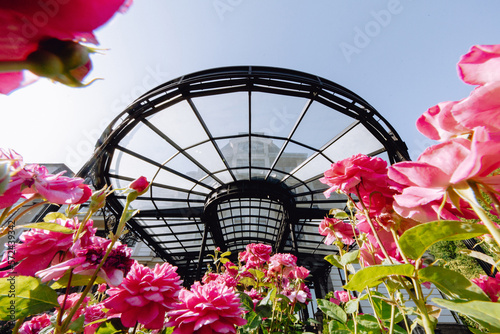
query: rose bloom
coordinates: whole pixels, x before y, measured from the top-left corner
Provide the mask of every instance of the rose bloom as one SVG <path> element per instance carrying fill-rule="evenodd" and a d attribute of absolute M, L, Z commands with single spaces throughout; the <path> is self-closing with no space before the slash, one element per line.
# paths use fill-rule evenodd
<path fill-rule="evenodd" d="M 0 159 L 15 160 L 15 164 L 11 165 L 11 171 L 16 173 L 11 178 L 7 189 L 0 197 L 0 209 L 14 205 L 21 197 L 28 198 L 36 194 L 40 195 L 50 202 L 57 204 L 80 204 L 85 202 L 90 198 L 91 192 L 90 186 L 83 184 L 83 178 L 72 178 L 63 176 L 64 172 L 55 175 L 49 174 L 46 167 L 35 164 L 25 165 L 22 161 L 22 157 L 13 150 L 6 150 L 0 149 Z"/>
<path fill-rule="evenodd" d="M 30 276 L 34 276 L 37 271 L 47 268 L 50 264 L 59 262 L 59 258 L 58 254 L 60 251 L 63 259 L 64 253 L 69 251 L 73 244 L 73 234 L 65 234 L 65 233 L 39 229 L 32 229 L 22 233 L 19 239 L 23 243 L 15 245 L 14 258 L 14 262 L 22 261 L 12 270 L 20 275 Z M 65 220 L 59 218 L 51 222 L 76 231 L 80 224 L 77 217 Z M 86 224 L 85 233 L 81 239 L 81 243 L 86 244 L 90 241 L 90 237 L 94 235 L 97 229 L 93 227 L 93 221 L 89 220 Z M 10 265 L 7 256 L 7 252 L 5 252 L 1 263 L 0 268 L 5 268 Z"/>
<path fill-rule="evenodd" d="M 146 178 L 147 177 L 142 176 L 132 182 L 128 187 L 129 188 L 136 191 L 140 194 L 144 193 L 148 188 L 149 187 L 149 183 Z"/>
<path fill-rule="evenodd" d="M 355 240 L 353 239 L 354 235 L 353 227 L 350 223 L 346 223 L 341 220 L 334 218 L 325 217 L 321 222 L 319 226 L 319 234 L 326 237 L 324 241 L 325 245 L 330 245 L 336 240 L 341 240 L 344 244 L 351 245 Z"/>
<path fill-rule="evenodd" d="M 65 295 L 61 295 L 57 298 L 58 302 L 61 307 L 60 308 L 56 308 L 56 314 L 61 311 L 61 309 L 64 303 L 64 308 L 61 312 L 64 312 L 69 309 L 73 308 L 81 297 L 81 293 L 72 293 L 66 297 L 66 301 L 64 302 Z M 76 321 L 81 314 L 82 316 L 83 311 L 86 306 L 86 304 L 90 301 L 90 297 L 86 296 L 80 305 L 78 309 L 74 315 L 72 319 L 72 321 Z"/>
<path fill-rule="evenodd" d="M 266 262 L 270 259 L 270 255 L 272 251 L 272 246 L 263 244 L 255 244 L 253 243 L 246 246 L 246 251 L 241 254 L 240 260 L 245 262 L 252 267 L 256 267 L 260 266 Z"/>
<path fill-rule="evenodd" d="M 159 265 L 157 264 L 154 269 L 135 263 L 131 270 L 119 287 L 109 289 L 107 292 L 110 297 L 104 301 L 104 307 L 111 309 L 106 315 L 120 315 L 121 323 L 127 327 L 133 327 L 137 322 L 143 324 L 146 329 L 160 329 L 164 327 L 165 316 L 166 312 L 174 308 L 174 304 L 178 302 L 178 296 L 181 289 L 182 282 L 176 271 L 178 268 L 166 263 Z"/>
<path fill-rule="evenodd" d="M 461 58 L 458 64 L 459 75 L 464 82 L 475 85 L 481 85 L 495 81 L 500 81 L 500 45 L 475 45 L 470 50 L 470 51 Z"/>
<path fill-rule="evenodd" d="M 233 288 L 228 287 L 224 284 L 213 281 L 203 285 L 196 281 L 191 287 L 191 290 L 183 289 L 179 295 L 180 302 L 173 311 L 168 312 L 169 321 L 166 324 L 167 327 L 175 327 L 172 334 L 197 334 L 236 333 L 236 326 L 243 326 L 248 322 L 243 318 L 244 312 L 240 300 Z"/>
<path fill-rule="evenodd" d="M 94 324 L 90 325 L 89 324 L 95 321 L 106 318 L 106 314 L 103 310 L 104 306 L 101 302 L 100 304 L 87 305 L 83 311 L 84 317 L 84 334 L 91 334 L 95 333 L 97 329 L 102 323 L 99 322 Z"/>
<path fill-rule="evenodd" d="M 286 278 L 292 270 L 296 267 L 297 258 L 294 255 L 286 253 L 279 253 L 272 256 L 269 261 L 268 273 L 282 273 Z"/>
<path fill-rule="evenodd" d="M 72 258 L 63 262 L 53 265 L 46 269 L 36 272 L 36 276 L 40 277 L 43 282 L 60 279 L 69 269 L 73 269 L 73 274 L 86 275 L 93 275 L 103 258 L 111 241 L 94 235 L 90 240 L 89 244 L 83 244 L 79 238 L 71 248 L 70 251 L 73 256 Z M 132 250 L 119 242 L 116 242 L 106 260 L 99 270 L 98 276 L 104 278 L 110 286 L 118 286 L 130 270 L 134 262 L 131 258 Z"/>
<path fill-rule="evenodd" d="M 78 41 L 83 40 L 97 44 L 93 31 L 108 21 L 117 11 L 122 10 L 130 5 L 131 1 L 121 0 L 92 0 L 52 1 L 10 0 L 2 0 L 0 4 L 0 54 L 0 61 L 23 61 L 39 47 L 39 43 L 45 39 L 53 38 L 64 41 Z M 14 72 L 0 73 L 0 94 L 7 94 L 16 89 L 29 83 L 34 80 L 25 79 L 22 71 Z"/>
<path fill-rule="evenodd" d="M 480 287 L 493 302 L 497 302 L 500 297 L 500 273 L 497 273 L 495 277 L 491 277 L 484 275 L 480 275 L 480 277 L 471 279 L 471 281 Z"/>
<path fill-rule="evenodd" d="M 390 166 L 388 174 L 390 178 L 405 186 L 401 194 L 394 196 L 395 200 L 394 207 L 395 211 L 402 216 L 425 222 L 438 219 L 438 212 L 445 219 L 456 220 L 458 219 L 450 209 L 451 203 L 440 211 L 440 206 L 446 193 L 455 186 L 461 186 L 465 181 L 470 180 L 487 185 L 500 191 L 500 176 L 488 176 L 500 166 L 498 155 L 500 148 L 500 134 L 490 134 L 483 128 L 476 128 L 472 140 L 461 138 L 455 138 L 446 142 L 427 148 L 415 162 L 401 162 Z M 462 216 L 468 219 L 475 217 L 467 212 L 470 208 L 462 202 L 461 207 L 456 209 L 462 211 Z"/>
<path fill-rule="evenodd" d="M 48 314 L 41 314 L 43 315 L 36 316 L 31 319 L 30 320 L 23 323 L 19 329 L 19 334 L 37 334 L 43 329 L 51 325 L 51 323 L 50 318 Z"/>

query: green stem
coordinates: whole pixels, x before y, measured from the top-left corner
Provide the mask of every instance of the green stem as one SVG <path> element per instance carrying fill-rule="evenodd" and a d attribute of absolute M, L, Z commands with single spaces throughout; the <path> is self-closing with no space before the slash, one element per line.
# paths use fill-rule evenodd
<path fill-rule="evenodd" d="M 28 69 L 30 65 L 30 63 L 26 61 L 0 61 L 0 73 L 13 72 L 17 72 Z"/>
<path fill-rule="evenodd" d="M 375 310 L 373 299 L 371 292 L 369 288 L 366 288 L 367 293 L 370 303 L 372 306 L 373 310 Z M 384 332 L 384 327 L 381 320 L 378 315 L 377 312 L 374 312 L 377 320 L 378 325 L 381 330 L 381 332 Z"/>
<path fill-rule="evenodd" d="M 73 274 L 73 268 L 70 272 L 65 294 L 63 302 L 61 306 L 61 309 L 57 317 L 57 318 L 56 322 L 57 326 L 61 326 L 62 316 L 65 310 L 65 309 L 67 298 L 68 297 L 71 285 L 71 282 Z"/>
<path fill-rule="evenodd" d="M 392 304 L 391 307 L 391 318 L 389 330 L 389 334 L 393 334 L 394 328 L 395 316 L 395 312 L 396 306 Z"/>
<path fill-rule="evenodd" d="M 23 317 L 17 320 L 13 329 L 12 334 L 17 334 L 21 325 L 22 325 L 25 319 L 25 317 Z"/>
<path fill-rule="evenodd" d="M 5 208 L 1 216 L 0 217 L 0 224 L 5 220 L 9 213 L 11 206 L 10 206 L 6 208 Z"/>
<path fill-rule="evenodd" d="M 471 206 L 475 212 L 487 228 L 490 233 L 497 244 L 499 248 L 500 246 L 500 229 L 496 228 L 495 224 L 488 216 L 484 210 L 476 205 L 471 203 Z"/>

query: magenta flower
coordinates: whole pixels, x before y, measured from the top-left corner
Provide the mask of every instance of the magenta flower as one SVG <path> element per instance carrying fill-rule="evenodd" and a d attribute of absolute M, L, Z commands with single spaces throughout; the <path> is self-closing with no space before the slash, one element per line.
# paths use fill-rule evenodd
<path fill-rule="evenodd" d="M 99 304 L 87 305 L 83 311 L 84 317 L 84 334 L 94 334 L 101 323 L 89 324 L 95 321 L 106 318 L 106 314 L 103 310 L 105 306 L 101 303 L 97 303 Z"/>
<path fill-rule="evenodd" d="M 149 183 L 146 178 L 147 177 L 142 176 L 132 182 L 128 187 L 129 188 L 136 191 L 140 195 L 144 193 L 148 188 L 149 187 Z"/>
<path fill-rule="evenodd" d="M 175 326 L 173 334 L 199 334 L 236 333 L 236 326 L 241 326 L 245 325 L 247 321 L 243 318 L 244 311 L 241 305 L 240 300 L 234 289 L 214 281 L 202 286 L 198 281 L 191 286 L 191 290 L 182 290 L 179 295 L 180 303 L 176 306 L 174 310 L 168 312 L 169 321 L 166 324 L 167 327 Z"/>
<path fill-rule="evenodd" d="M 272 251 L 272 246 L 263 244 L 257 244 L 253 243 L 246 246 L 246 251 L 241 253 L 240 261 L 244 261 L 251 267 L 259 267 L 270 259 L 270 255 Z"/>
<path fill-rule="evenodd" d="M 119 314 L 123 325 L 127 327 L 133 327 L 138 322 L 144 325 L 145 328 L 152 329 L 160 329 L 164 327 L 165 317 L 166 312 L 174 308 L 174 304 L 178 302 L 178 298 L 182 282 L 176 272 L 177 268 L 167 263 L 160 265 L 157 264 L 154 269 L 135 263 L 131 270 L 119 287 L 109 289 L 107 293 L 111 296 L 104 301 L 104 306 L 110 309 L 107 316 L 112 315 Z"/>
<path fill-rule="evenodd" d="M 92 32 L 105 23 L 118 11 L 128 6 L 132 2 L 125 0 L 94 0 L 90 1 L 80 0 L 61 2 L 41 2 L 25 0 L 5 0 L 0 3 L 0 44 L 0 61 L 23 61 L 38 48 L 40 42 L 46 39 L 53 38 L 65 41 L 84 40 L 98 44 Z M 0 93 L 7 94 L 16 89 L 29 83 L 25 80 L 22 72 L 12 72 L 8 73 L 0 73 Z M 83 67 L 88 67 L 89 64 L 84 63 Z M 78 73 L 73 74 L 77 77 Z"/>
<path fill-rule="evenodd" d="M 23 323 L 19 329 L 19 334 L 36 334 L 40 333 L 41 330 L 51 325 L 50 316 L 47 314 L 41 314 L 43 315 L 36 316 L 31 319 L 30 320 Z"/>
<path fill-rule="evenodd" d="M 297 259 L 294 255 L 286 253 L 277 253 L 270 258 L 268 265 L 268 273 L 282 273 L 284 277 L 288 277 L 289 273 L 295 269 L 296 265 Z"/>
<path fill-rule="evenodd" d="M 475 85 L 482 85 L 489 82 L 500 81 L 500 45 L 477 45 L 472 47 L 470 51 L 461 58 L 458 64 L 459 75 L 464 82 Z"/>
<path fill-rule="evenodd" d="M 69 295 L 68 295 L 65 302 L 64 301 L 65 295 L 60 295 L 58 298 L 59 305 L 61 305 L 61 308 L 58 308 L 57 307 L 57 312 L 61 312 L 61 309 L 63 306 L 64 303 L 64 309 L 63 307 L 62 312 L 64 312 L 69 309 L 72 309 L 77 303 L 81 297 L 81 293 L 73 293 Z M 83 301 L 82 304 L 80 304 L 78 309 L 74 315 L 72 319 L 74 321 L 79 318 L 82 314 L 86 305 L 90 300 L 90 296 L 86 296 Z"/>
<path fill-rule="evenodd" d="M 357 154 L 349 158 L 337 162 L 331 165 L 331 168 L 324 173 L 324 177 L 319 180 L 331 187 L 324 193 L 327 198 L 333 191 L 340 191 L 344 193 L 352 193 L 357 195 L 356 188 L 358 189 L 361 195 L 368 195 L 376 191 L 384 194 L 389 192 L 391 196 L 393 192 L 388 185 L 387 170 L 387 162 L 378 157 L 371 157 L 361 154 Z"/>
<path fill-rule="evenodd" d="M 44 270 L 37 271 L 36 276 L 40 277 L 43 282 L 60 279 L 65 274 L 67 270 L 72 269 L 74 274 L 87 275 L 92 275 L 101 262 L 111 241 L 97 236 L 92 236 L 88 245 L 83 244 L 80 239 L 71 247 L 70 252 L 74 257 L 68 260 L 52 266 Z M 125 245 L 117 242 L 99 271 L 98 276 L 103 278 L 110 286 L 118 286 L 130 270 L 134 262 L 131 258 L 132 250 Z"/>
<path fill-rule="evenodd" d="M 346 223 L 341 220 L 334 218 L 325 217 L 321 222 L 319 226 L 319 234 L 326 237 L 324 241 L 325 245 L 330 245 L 336 240 L 340 240 L 345 244 L 350 245 L 356 241 L 353 238 L 355 234 L 351 224 L 350 223 Z"/>
<path fill-rule="evenodd" d="M 21 244 L 15 244 L 14 255 L 14 262 L 22 261 L 12 270 L 20 275 L 31 276 L 35 276 L 35 273 L 48 267 L 52 263 L 59 263 L 60 259 L 64 259 L 66 254 L 73 244 L 73 235 L 41 229 L 32 229 L 22 233 L 20 237 Z M 76 231 L 79 227 L 79 223 L 77 217 L 68 220 L 58 219 L 52 222 Z M 97 229 L 92 227 L 94 221 L 90 220 L 86 224 L 86 228 L 84 236 L 80 239 L 82 243 L 87 243 L 90 237 L 95 234 Z M 5 268 L 10 265 L 7 257 L 9 252 L 5 252 L 1 263 L 0 268 Z M 60 252 L 60 257 L 56 256 Z"/>
<path fill-rule="evenodd" d="M 7 189 L 0 197 L 0 209 L 14 205 L 21 197 L 28 198 L 36 194 L 39 194 L 51 203 L 60 204 L 80 204 L 85 202 L 90 198 L 91 190 L 88 185 L 83 184 L 83 178 L 71 178 L 63 176 L 64 172 L 55 175 L 49 174 L 46 167 L 34 164 L 26 165 L 22 162 L 22 157 L 12 150 L 7 151 L 0 148 L 0 159 L 16 160 L 15 164 L 11 166 L 11 170 L 16 173 L 11 178 Z"/>
<path fill-rule="evenodd" d="M 491 277 L 484 275 L 480 275 L 480 277 L 471 279 L 471 281 L 480 287 L 493 302 L 497 302 L 500 297 L 500 273 L 497 273 L 495 277 Z"/>

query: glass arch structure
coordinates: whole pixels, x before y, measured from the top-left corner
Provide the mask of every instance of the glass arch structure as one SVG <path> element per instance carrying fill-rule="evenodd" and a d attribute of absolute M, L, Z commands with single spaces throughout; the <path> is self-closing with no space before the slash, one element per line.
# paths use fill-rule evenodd
<path fill-rule="evenodd" d="M 333 252 L 333 247 L 324 245 L 318 231 L 319 223 L 331 208 L 344 208 L 346 199 L 336 193 L 326 199 L 323 193 L 327 188 L 319 180 L 332 163 L 358 153 L 381 157 L 390 163 L 409 159 L 406 146 L 394 129 L 370 104 L 346 88 L 320 77 L 292 70 L 258 66 L 239 66 L 213 69 L 186 75 L 162 84 L 139 97 L 111 122 L 97 143 L 95 154 L 78 174 L 91 178 L 98 189 L 107 184 L 120 189 L 142 174 L 153 181 L 150 190 L 133 202 L 133 208 L 141 210 L 129 223 L 129 229 L 142 239 L 159 257 L 179 267 L 179 272 L 188 283 L 198 278 L 208 259 L 205 255 L 216 247 L 231 251 L 234 256 L 249 243 L 266 243 L 272 245 L 275 252 L 287 252 L 297 255 L 300 264 L 309 268 L 313 276 L 320 277 L 329 266 L 323 258 Z M 107 206 L 112 213 L 119 214 L 125 202 L 125 197 L 115 194 L 108 197 Z"/>

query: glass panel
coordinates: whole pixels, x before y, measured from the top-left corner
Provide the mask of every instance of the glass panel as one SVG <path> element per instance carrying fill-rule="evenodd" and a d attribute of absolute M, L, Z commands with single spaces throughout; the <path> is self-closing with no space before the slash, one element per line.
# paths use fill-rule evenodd
<path fill-rule="evenodd" d="M 250 172 L 248 168 L 244 168 L 242 169 L 233 169 L 232 171 L 235 176 L 237 180 L 248 180 L 250 177 Z"/>
<path fill-rule="evenodd" d="M 313 147 L 320 148 L 342 131 L 350 124 L 353 122 L 353 119 L 318 102 L 313 102 L 310 107 L 305 116 L 302 120 L 292 138 L 297 141 Z"/>
<path fill-rule="evenodd" d="M 215 148 L 211 142 L 206 143 L 202 144 L 187 150 L 187 153 L 196 160 L 207 169 L 212 172 L 220 171 L 225 169 L 225 166 Z"/>
<path fill-rule="evenodd" d="M 383 146 L 362 124 L 358 124 L 348 132 L 324 150 L 324 154 L 329 157 L 333 161 L 339 161 L 358 153 L 369 154 L 383 148 Z"/>
<path fill-rule="evenodd" d="M 110 168 L 110 173 L 132 178 L 135 179 L 142 175 L 146 176 L 150 181 L 158 170 L 158 167 L 121 151 L 117 149 L 114 153 Z M 127 186 L 130 181 L 123 181 L 117 180 L 117 185 L 122 185 Z"/>
<path fill-rule="evenodd" d="M 256 133 L 275 136 L 287 137 L 305 105 L 307 101 L 302 98 L 274 94 L 270 94 L 257 92 L 253 92 L 251 97 L 252 99 L 252 133 Z"/>
<path fill-rule="evenodd" d="M 321 155 L 318 155 L 309 161 L 296 172 L 293 175 L 299 179 L 303 180 L 307 180 L 314 177 L 318 175 L 323 175 L 324 171 L 325 171 L 330 167 L 331 163 L 326 158 Z"/>
<path fill-rule="evenodd" d="M 202 141 L 208 140 L 206 133 L 190 106 L 186 101 L 182 101 L 161 112 L 155 114 L 148 119 L 152 124 L 182 148 L 186 148 Z"/>
<path fill-rule="evenodd" d="M 239 137 L 228 140 L 217 140 L 216 143 L 220 149 L 228 166 L 233 168 L 236 167 L 249 167 L 249 137 Z"/>
<path fill-rule="evenodd" d="M 132 151 L 137 152 L 144 156 L 161 164 L 165 162 L 170 157 L 177 153 L 177 150 L 147 126 L 140 122 L 131 132 L 120 141 L 120 145 Z"/>
<path fill-rule="evenodd" d="M 242 133 L 248 133 L 249 129 L 248 97 L 248 93 L 244 92 L 233 93 L 194 98 L 192 99 L 195 105 L 214 138 L 222 136 L 232 135 Z"/>
<path fill-rule="evenodd" d="M 251 142 L 251 152 L 252 166 L 269 168 L 274 162 L 280 150 L 281 146 L 277 146 L 277 144 L 283 145 L 283 141 L 268 139 L 269 138 L 252 137 Z"/>
<path fill-rule="evenodd" d="M 288 144 L 283 153 L 279 159 L 275 168 L 280 171 L 289 173 L 306 160 L 310 156 L 315 152 L 304 147 L 293 143 L 288 143 Z"/>

